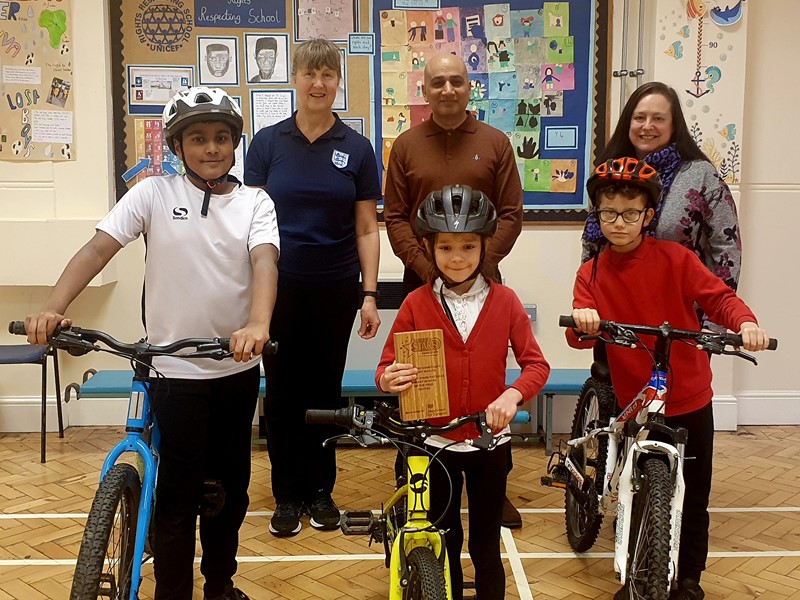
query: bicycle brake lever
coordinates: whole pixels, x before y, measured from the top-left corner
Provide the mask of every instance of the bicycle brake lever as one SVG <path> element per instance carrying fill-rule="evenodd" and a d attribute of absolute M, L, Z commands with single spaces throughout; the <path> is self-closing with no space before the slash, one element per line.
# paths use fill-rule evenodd
<path fill-rule="evenodd" d="M 758 364 L 757 359 L 752 355 L 742 351 L 736 350 L 722 350 L 719 354 L 738 356 L 748 361 L 757 366 Z"/>
<path fill-rule="evenodd" d="M 190 358 L 210 358 L 216 360 L 223 360 L 233 356 L 233 352 L 225 350 L 217 349 L 215 350 L 201 350 L 193 353 L 189 355 L 185 355 L 185 357 Z"/>
<path fill-rule="evenodd" d="M 348 434 L 340 434 L 326 439 L 322 442 L 323 447 L 327 447 L 328 443 L 341 439 L 349 439 L 355 442 L 360 446 L 365 448 L 368 447 L 368 444 L 358 436 L 347 433 Z"/>

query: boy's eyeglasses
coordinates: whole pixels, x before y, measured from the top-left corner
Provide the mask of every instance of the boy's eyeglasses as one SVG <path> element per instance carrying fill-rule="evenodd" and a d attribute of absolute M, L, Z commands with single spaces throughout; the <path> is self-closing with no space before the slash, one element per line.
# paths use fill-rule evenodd
<path fill-rule="evenodd" d="M 611 224 L 615 223 L 620 215 L 622 217 L 623 221 L 628 224 L 632 224 L 638 222 L 642 214 L 648 210 L 647 208 L 639 210 L 631 209 L 620 212 L 608 209 L 598 210 L 596 213 L 600 221 L 604 223 Z"/>

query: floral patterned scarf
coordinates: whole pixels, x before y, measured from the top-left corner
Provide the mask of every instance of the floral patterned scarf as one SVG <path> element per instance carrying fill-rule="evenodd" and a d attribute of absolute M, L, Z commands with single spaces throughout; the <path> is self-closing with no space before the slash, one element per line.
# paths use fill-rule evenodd
<path fill-rule="evenodd" d="M 655 236 L 655 226 L 661 214 L 664 198 L 674 179 L 682 163 L 682 159 L 674 142 L 665 147 L 646 156 L 644 160 L 658 172 L 661 179 L 663 190 L 656 211 L 655 217 L 646 233 L 651 236 Z M 582 239 L 592 243 L 603 245 L 606 241 L 603 235 L 595 213 L 591 210 L 588 214 Z"/>

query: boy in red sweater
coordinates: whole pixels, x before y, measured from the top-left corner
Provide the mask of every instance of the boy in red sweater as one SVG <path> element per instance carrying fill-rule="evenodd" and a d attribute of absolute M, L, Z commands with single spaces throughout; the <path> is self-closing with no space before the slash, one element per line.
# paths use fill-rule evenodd
<path fill-rule="evenodd" d="M 550 369 L 532 333 L 528 316 L 512 289 L 483 278 L 480 274 L 488 240 L 497 228 L 496 209 L 483 193 L 465 186 L 452 185 L 430 194 L 418 208 L 416 228 L 436 266 L 438 278 L 408 295 L 398 312 L 391 333 L 442 328 L 444 337 L 450 411 L 449 417 L 431 420 L 435 424 L 443 424 L 456 417 L 486 411 L 488 425 L 496 435 L 506 432 L 519 404 L 536 395 L 546 382 Z M 445 437 L 435 436 L 425 442 L 435 450 L 447 447 L 439 456 L 453 483 L 453 494 L 451 503 L 447 475 L 437 461 L 431 465 L 431 512 L 434 520 L 444 513 L 438 527 L 448 530 L 445 540 L 450 563 L 453 600 L 463 599 L 463 576 L 459 558 L 464 536 L 460 515 L 462 488 L 465 482 L 469 503 L 469 552 L 474 565 L 477 596 L 483 600 L 504 599 L 505 575 L 500 555 L 501 514 L 505 498 L 508 454 L 503 451 L 488 451 L 457 443 L 477 436 L 477 429 L 470 424 Z M 398 393 L 413 386 L 417 372 L 412 364 L 396 363 L 393 338 L 389 335 L 376 374 L 376 383 L 383 392 Z M 508 388 L 505 383 L 509 341 L 521 370 L 520 377 Z"/>
<path fill-rule="evenodd" d="M 727 286 L 704 266 L 693 252 L 675 242 L 664 241 L 645 235 L 644 231 L 653 220 L 661 186 L 657 173 L 647 164 L 634 158 L 620 158 L 601 163 L 587 182 L 587 190 L 608 246 L 594 259 L 583 264 L 578 272 L 574 288 L 573 313 L 577 328 L 566 331 L 568 345 L 578 348 L 593 347 L 594 341 L 580 342 L 580 335 L 598 333 L 600 319 L 657 326 L 667 320 L 675 328 L 697 330 L 699 326 L 695 303 L 715 322 L 742 334 L 745 349 L 755 351 L 767 349 L 769 339 L 746 304 Z M 709 519 L 707 508 L 711 485 L 714 424 L 712 407 L 711 370 L 708 356 L 686 344 L 674 344 L 671 351 L 669 391 L 665 422 L 670 428 L 683 427 L 689 431 L 684 466 L 685 494 L 678 566 L 679 587 L 671 593 L 670 599 L 702 600 L 704 593 L 698 583 L 707 558 Z M 624 407 L 649 380 L 652 363 L 648 353 L 609 345 L 607 352 L 612 381 L 620 408 Z M 615 596 L 616 600 L 631 597 L 624 586 Z"/>

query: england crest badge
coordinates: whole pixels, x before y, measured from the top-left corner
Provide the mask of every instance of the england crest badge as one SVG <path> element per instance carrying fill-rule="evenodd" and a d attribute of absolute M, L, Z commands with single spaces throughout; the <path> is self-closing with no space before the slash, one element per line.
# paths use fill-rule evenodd
<path fill-rule="evenodd" d="M 334 165 L 339 168 L 344 168 L 347 166 L 349 159 L 349 154 L 334 149 L 331 159 Z"/>

